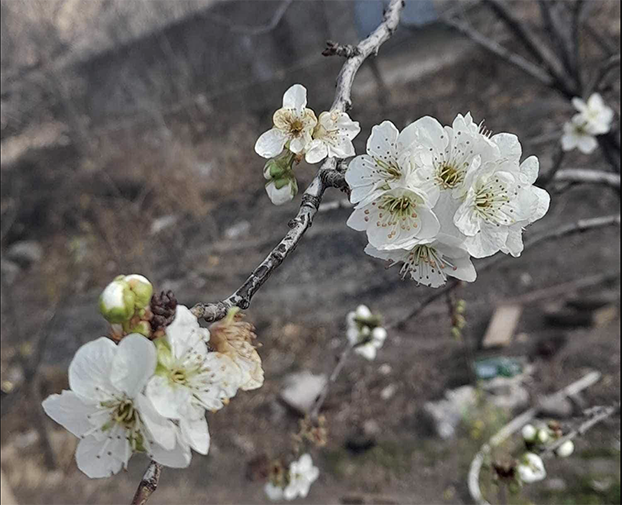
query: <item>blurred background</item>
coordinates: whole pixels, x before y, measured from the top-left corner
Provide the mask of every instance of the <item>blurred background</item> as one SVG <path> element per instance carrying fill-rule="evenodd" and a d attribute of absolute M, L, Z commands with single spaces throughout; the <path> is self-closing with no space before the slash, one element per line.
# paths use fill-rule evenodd
<path fill-rule="evenodd" d="M 2 485 L 21 503 L 128 503 L 148 461 L 135 456 L 128 471 L 105 481 L 90 480 L 76 469 L 73 457 L 76 440 L 41 413 L 40 399 L 65 387 L 67 365 L 78 347 L 108 331 L 97 311 L 97 296 L 117 273 L 143 273 L 161 290 L 172 289 L 184 305 L 218 300 L 231 294 L 285 233 L 301 197 L 282 207 L 272 206 L 263 189 L 262 160 L 254 152 L 255 139 L 268 128 L 285 90 L 296 82 L 307 86 L 309 104 L 318 114 L 332 103 L 335 79 L 344 60 L 321 56 L 328 39 L 354 45 L 382 21 L 381 1 L 1 0 L 1 8 L 2 418 Z M 460 341 L 451 336 L 451 320 L 444 298 L 392 332 L 375 362 L 351 358 L 325 406 L 329 432 L 328 445 L 313 457 L 322 472 L 305 503 L 467 503 L 466 477 L 470 460 L 487 438 L 541 395 L 556 391 L 595 368 L 604 378 L 585 393 L 587 404 L 607 404 L 620 397 L 619 228 L 613 227 L 548 242 L 485 273 L 457 294 L 467 302 L 467 327 Z M 363 253 L 366 237 L 344 226 L 350 210 L 339 208 L 320 213 L 301 244 L 256 296 L 246 318 L 257 326 L 267 383 L 260 390 L 239 394 L 226 409 L 207 417 L 213 442 L 208 457 L 195 456 L 190 470 L 165 470 L 152 503 L 265 503 L 263 462 L 287 453 L 301 413 L 280 395 L 306 372 L 322 380 L 345 341 L 345 314 L 362 302 L 390 321 L 398 319 L 431 293 Z M 427 114 L 449 125 L 457 113 L 469 112 L 493 131 L 519 134 L 525 156 L 537 154 L 544 171 L 554 164 L 563 125 L 574 112 L 568 99 L 476 45 L 443 22 L 455 13 L 486 37 L 528 57 L 515 37 L 490 9 L 478 2 L 407 0 L 399 30 L 359 72 L 354 84 L 352 118 L 362 124 L 354 147 L 362 153 L 372 126 L 388 118 L 400 128 Z M 620 420 L 611 420 L 578 442 L 575 457 L 546 465 L 552 478 L 511 499 L 519 503 L 620 503 Z M 526 232 L 533 235 L 584 218 L 619 213 L 619 191 L 604 186 L 573 185 L 554 191 L 550 213 Z M 580 38 L 582 69 L 590 76 L 619 48 L 621 4 L 615 0 L 586 1 Z M 548 44 L 554 43 L 542 20 L 541 1 L 504 2 L 510 11 Z M 506 328 L 507 340 L 493 349 L 484 344 L 488 324 L 500 305 L 517 307 L 522 316 Z M 588 156 L 570 153 L 563 166 L 611 171 L 600 151 Z M 439 428 L 438 401 L 458 389 L 466 403 L 449 406 L 450 431 Z M 619 69 L 601 92 L 620 118 Z M 472 365 L 483 358 L 512 365 L 492 374 Z M 303 164 L 296 170 L 301 189 L 313 178 L 316 168 Z M 478 384 L 485 374 L 507 378 L 498 391 Z M 551 418 L 572 418 L 574 405 L 551 406 Z M 331 189 L 324 201 L 341 200 L 344 196 Z"/>

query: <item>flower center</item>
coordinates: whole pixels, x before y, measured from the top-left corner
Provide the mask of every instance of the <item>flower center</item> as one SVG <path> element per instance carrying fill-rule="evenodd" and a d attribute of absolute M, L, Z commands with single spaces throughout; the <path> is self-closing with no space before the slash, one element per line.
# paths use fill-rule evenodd
<path fill-rule="evenodd" d="M 398 179 L 402 176 L 402 172 L 399 166 L 389 162 L 387 162 L 381 159 L 375 158 L 376 165 L 381 168 L 383 172 L 385 172 L 387 178 L 393 180 Z"/>
<path fill-rule="evenodd" d="M 185 384 L 187 380 L 187 371 L 183 369 L 175 369 L 171 371 L 170 375 L 170 379 L 174 382 L 178 384 Z"/>
<path fill-rule="evenodd" d="M 439 185 L 445 189 L 452 189 L 458 185 L 463 182 L 465 173 L 464 170 L 460 170 L 456 168 L 451 164 L 446 163 L 439 166 L 436 173 L 436 179 Z"/>
<path fill-rule="evenodd" d="M 113 420 L 118 423 L 123 425 L 126 429 L 132 428 L 137 423 L 138 419 L 138 413 L 134 407 L 133 402 L 129 400 L 122 400 L 117 406 L 112 415 Z"/>
<path fill-rule="evenodd" d="M 300 135 L 304 128 L 304 125 L 302 120 L 298 118 L 291 118 L 289 124 L 289 128 L 291 135 L 296 137 Z"/>
<path fill-rule="evenodd" d="M 501 225 L 509 225 L 515 222 L 513 215 L 514 211 L 506 205 L 511 201 L 507 185 L 498 178 L 494 178 L 478 190 L 475 197 L 475 210 L 484 220 L 492 224 Z"/>

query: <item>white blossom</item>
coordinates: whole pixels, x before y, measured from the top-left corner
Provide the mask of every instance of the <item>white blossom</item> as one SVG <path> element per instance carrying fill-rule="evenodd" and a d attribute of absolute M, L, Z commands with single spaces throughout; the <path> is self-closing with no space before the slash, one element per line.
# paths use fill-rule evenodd
<path fill-rule="evenodd" d="M 529 452 L 524 454 L 517 468 L 519 477 L 521 481 L 528 484 L 540 481 L 546 478 L 547 474 L 542 459 L 534 453 Z"/>
<path fill-rule="evenodd" d="M 364 251 L 371 256 L 389 261 L 391 265 L 401 263 L 400 275 L 403 279 L 408 276 L 419 284 L 436 288 L 445 284 L 448 276 L 469 282 L 475 281 L 477 275 L 468 252 L 460 247 L 460 241 L 447 236 L 444 242 L 433 240 L 426 243 L 425 241 L 409 249 L 403 249 L 386 251 L 378 250 L 369 244 Z"/>
<path fill-rule="evenodd" d="M 289 476 L 288 485 L 285 487 L 283 495 L 285 499 L 292 500 L 297 497 L 306 498 L 312 484 L 319 477 L 319 469 L 313 465 L 312 457 L 308 454 L 303 454 L 298 460 L 291 463 L 289 469 L 288 478 Z"/>
<path fill-rule="evenodd" d="M 268 482 L 264 487 L 264 491 L 266 495 L 270 500 L 275 501 L 281 501 L 284 497 L 284 488 L 277 486 L 270 482 Z"/>
<path fill-rule="evenodd" d="M 527 442 L 534 442 L 536 439 L 537 433 L 537 429 L 532 425 L 530 424 L 526 424 L 522 429 L 522 435 L 523 439 Z"/>
<path fill-rule="evenodd" d="M 598 142 L 596 136 L 605 134 L 610 131 L 614 115 L 613 109 L 607 106 L 599 93 L 593 93 L 586 102 L 580 98 L 576 97 L 572 99 L 572 103 L 578 113 L 573 116 L 572 119 L 564 124 L 564 134 L 561 139 L 563 151 L 570 151 L 577 148 L 584 154 L 590 154 L 596 150 L 598 146 Z"/>
<path fill-rule="evenodd" d="M 126 467 L 133 452 L 143 452 L 156 461 L 166 466 L 185 467 L 189 465 L 191 457 L 189 447 L 183 443 L 178 429 L 174 423 L 159 415 L 142 391 L 156 368 L 156 350 L 152 342 L 142 335 L 132 334 L 122 339 L 118 346 L 105 336 L 84 345 L 77 351 L 69 367 L 69 380 L 70 390 L 50 396 L 43 402 L 43 408 L 50 417 L 81 439 L 76 452 L 77 467 L 91 478 L 108 477 Z"/>
<path fill-rule="evenodd" d="M 592 154 L 598 147 L 598 142 L 594 135 L 589 132 L 587 124 L 580 115 L 579 115 L 564 124 L 564 133 L 561 139 L 562 145 L 562 149 L 565 151 L 570 151 L 578 148 L 583 154 Z"/>
<path fill-rule="evenodd" d="M 266 192 L 271 201 L 275 205 L 282 205 L 292 200 L 298 192 L 298 187 L 296 178 L 292 173 L 277 179 L 271 179 L 265 186 Z"/>
<path fill-rule="evenodd" d="M 606 105 L 601 95 L 597 93 L 593 93 L 586 102 L 578 97 L 572 98 L 572 103 L 575 108 L 579 112 L 578 116 L 586 122 L 588 131 L 594 135 L 601 135 L 610 132 L 612 122 L 614 117 L 614 111 L 610 107 Z"/>
<path fill-rule="evenodd" d="M 364 343 L 354 346 L 354 352 L 370 361 L 375 360 L 378 350 L 382 347 L 387 336 L 387 330 L 381 327 L 377 327 L 369 332 L 369 335 Z"/>
<path fill-rule="evenodd" d="M 352 140 L 357 136 L 360 131 L 359 123 L 352 121 L 347 113 L 338 111 L 332 111 L 330 112 L 322 112 L 319 117 L 313 133 L 313 139 L 309 144 L 306 150 L 305 159 L 310 164 L 318 163 L 327 157 L 332 157 L 341 159 L 354 156 L 355 152 Z"/>
<path fill-rule="evenodd" d="M 283 97 L 283 107 L 275 112 L 273 118 L 273 128 L 260 136 L 255 145 L 255 151 L 264 158 L 272 158 L 280 154 L 286 146 L 292 152 L 297 154 L 303 152 L 311 142 L 314 129 L 317 123 L 317 119 L 313 111 L 307 107 L 307 91 L 305 87 L 299 84 L 295 84 L 286 91 Z"/>
<path fill-rule="evenodd" d="M 415 188 L 403 188 L 399 187 L 379 193 L 375 200 L 363 205 L 363 202 L 356 207 L 347 222 L 348 226 L 358 231 L 366 231 L 369 242 L 374 248 L 387 250 L 411 248 L 418 240 L 435 238 L 440 229 L 439 221 L 428 205 L 425 195 Z"/>
<path fill-rule="evenodd" d="M 563 458 L 571 456 L 574 452 L 574 444 L 572 440 L 568 440 L 558 447 L 556 451 L 556 455 Z"/>
<path fill-rule="evenodd" d="M 158 413 L 179 423 L 184 441 L 200 454 L 207 454 L 209 447 L 209 434 L 204 410 L 217 410 L 223 407 L 227 400 L 235 395 L 241 379 L 241 373 L 238 367 L 226 356 L 213 352 L 208 352 L 209 330 L 200 327 L 196 317 L 184 305 L 177 305 L 174 321 L 166 328 L 166 335 L 156 341 L 158 365 L 154 375 L 148 382 L 146 392 Z"/>

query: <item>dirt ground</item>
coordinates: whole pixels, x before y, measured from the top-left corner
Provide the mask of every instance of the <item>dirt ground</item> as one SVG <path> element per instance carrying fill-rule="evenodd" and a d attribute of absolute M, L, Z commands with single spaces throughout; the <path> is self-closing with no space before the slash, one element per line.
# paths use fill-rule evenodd
<path fill-rule="evenodd" d="M 173 126 L 166 152 L 153 141 L 152 133 L 110 136 L 100 142 L 100 150 L 114 144 L 116 153 L 99 156 L 96 169 L 89 170 L 88 161 L 69 149 L 58 149 L 41 159 L 31 159 L 23 178 L 37 177 L 44 165 L 54 164 L 46 177 L 48 203 L 32 210 L 33 230 L 17 230 L 11 240 L 35 238 L 44 246 L 46 260 L 22 272 L 11 288 L 3 288 L 2 357 L 4 381 L 24 343 L 37 335 L 55 301 L 69 291 L 44 329 L 47 339 L 42 368 L 42 394 L 61 391 L 69 361 L 78 346 L 107 331 L 96 310 L 96 298 L 108 279 L 120 272 L 139 271 L 149 276 L 159 289 L 173 288 L 182 304 L 217 300 L 233 292 L 287 230 L 287 222 L 295 213 L 300 199 L 277 209 L 265 198 L 260 161 L 252 151 L 255 138 L 269 123 L 251 118 L 208 138 L 195 139 L 181 123 Z M 445 301 L 440 300 L 402 328 L 392 331 L 374 363 L 351 358 L 324 407 L 329 427 L 328 445 L 313 456 L 322 473 L 304 503 L 469 503 L 466 480 L 469 463 L 481 444 L 512 416 L 483 406 L 467 414 L 455 441 L 440 441 L 422 416 L 423 403 L 441 398 L 445 390 L 469 383 L 471 359 L 489 354 L 477 348 L 496 305 L 524 294 L 605 272 L 620 273 L 619 228 L 614 227 L 548 242 L 479 276 L 478 280 L 459 291 L 468 304 L 465 343 L 452 339 Z M 346 227 L 348 209 L 321 212 L 301 244 L 256 296 L 246 316 L 257 326 L 267 383 L 257 391 L 239 394 L 228 407 L 207 417 L 213 442 L 208 457 L 195 456 L 189 470 L 164 470 L 160 487 L 149 503 L 266 503 L 262 481 L 253 479 L 249 464 L 260 456 L 277 457 L 288 450 L 299 419 L 277 400 L 285 376 L 299 369 L 328 374 L 345 339 L 344 317 L 361 302 L 382 313 L 388 323 L 401 316 L 431 291 L 399 279 L 396 271 L 364 254 L 365 236 Z M 388 118 L 400 127 L 421 116 L 431 114 L 447 125 L 457 113 L 471 111 L 476 121 L 486 118 L 488 129 L 518 133 L 526 155 L 536 154 L 548 168 L 556 143 L 537 140 L 556 132 L 571 110 L 566 101 L 512 69 L 454 39 L 448 50 L 466 51 L 465 56 L 442 68 L 419 74 L 417 52 L 410 63 L 401 51 L 378 59 L 392 89 L 387 106 L 379 105 L 369 69 L 363 69 L 355 86 L 353 115 L 364 128 L 355 143 L 361 153 L 372 126 Z M 46 424 L 60 465 L 55 471 L 46 470 L 38 442 L 32 440 L 36 406 L 28 394 L 2 394 L 2 469 L 20 503 L 128 503 L 148 461 L 134 456 L 128 471 L 106 481 L 90 480 L 78 471 L 73 460 L 74 438 L 47 419 Z M 557 390 L 596 368 L 604 378 L 584 394 L 589 405 L 605 405 L 620 398 L 620 335 L 618 315 L 592 327 L 554 326 L 544 317 L 549 303 L 565 298 L 559 295 L 527 304 L 512 344 L 497 354 L 528 357 L 536 370 L 528 387 L 532 399 Z M 511 503 L 620 504 L 620 422 L 613 418 L 578 441 L 574 457 L 547 463 L 549 475 L 565 485 L 535 484 Z M 527 231 L 528 236 L 579 219 L 619 212 L 619 194 L 603 187 L 576 186 L 553 195 L 550 213 Z M 370 421 L 379 428 L 372 448 L 355 454 L 349 443 Z M 599 156 L 571 155 L 567 165 L 608 169 Z M 148 232 L 153 219 L 164 214 L 179 216 L 176 224 L 153 236 Z M 619 275 L 611 283 L 595 285 L 579 292 L 582 298 L 619 290 Z M 312 179 L 314 169 L 302 165 L 298 170 L 301 189 Z M 326 201 L 344 197 L 336 191 L 328 191 Z M 10 321 L 8 295 L 19 329 Z M 382 394 L 389 385 L 396 392 L 389 398 Z M 111 179 L 118 194 L 105 185 Z M 234 224 L 241 232 L 232 238 Z"/>

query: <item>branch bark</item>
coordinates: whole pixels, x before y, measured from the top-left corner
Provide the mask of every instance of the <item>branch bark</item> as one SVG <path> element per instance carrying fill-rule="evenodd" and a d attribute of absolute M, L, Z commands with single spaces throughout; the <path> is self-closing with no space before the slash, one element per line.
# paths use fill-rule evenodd
<path fill-rule="evenodd" d="M 290 230 L 279 243 L 245 281 L 230 297 L 215 303 L 198 303 L 191 309 L 194 315 L 208 322 L 212 322 L 223 318 L 231 307 L 246 309 L 250 306 L 252 298 L 271 275 L 293 251 L 312 224 L 313 219 L 319 208 L 325 190 L 329 187 L 347 190 L 343 174 L 338 169 L 335 159 L 331 158 L 325 161 L 316 176 L 303 194 L 301 206 L 296 216 L 289 224 Z M 362 63 L 371 55 L 377 53 L 381 45 L 393 34 L 399 23 L 399 18 L 403 5 L 402 0 L 392 0 L 379 27 L 367 38 L 360 42 L 342 67 L 337 79 L 335 96 L 331 110 L 348 111 L 351 107 L 351 92 L 354 79 Z"/>
<path fill-rule="evenodd" d="M 152 460 L 145 472 L 130 505 L 144 505 L 152 494 L 156 491 L 161 473 L 162 467 L 159 463 Z"/>

